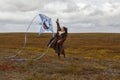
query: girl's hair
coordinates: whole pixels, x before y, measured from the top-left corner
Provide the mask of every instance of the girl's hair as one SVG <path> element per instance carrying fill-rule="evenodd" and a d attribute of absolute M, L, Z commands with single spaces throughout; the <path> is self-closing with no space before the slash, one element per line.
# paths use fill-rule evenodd
<path fill-rule="evenodd" d="M 69 33 L 68 32 L 67 27 L 63 27 L 65 31 L 65 34 Z"/>

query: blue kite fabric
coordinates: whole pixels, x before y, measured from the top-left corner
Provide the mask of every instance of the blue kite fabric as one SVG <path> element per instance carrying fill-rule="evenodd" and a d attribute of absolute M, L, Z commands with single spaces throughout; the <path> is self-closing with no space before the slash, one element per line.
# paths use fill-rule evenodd
<path fill-rule="evenodd" d="M 42 14 L 39 14 L 40 18 L 42 22 L 40 24 L 41 28 L 40 26 L 40 30 L 39 34 L 40 34 L 46 31 L 51 31 L 53 34 L 54 37 L 54 33 L 52 23 L 51 18 L 48 17 Z"/>

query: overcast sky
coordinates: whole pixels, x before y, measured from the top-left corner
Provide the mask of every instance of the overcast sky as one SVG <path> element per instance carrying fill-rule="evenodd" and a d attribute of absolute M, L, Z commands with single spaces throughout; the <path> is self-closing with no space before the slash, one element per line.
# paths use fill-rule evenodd
<path fill-rule="evenodd" d="M 53 27 L 55 32 L 56 28 L 56 24 L 55 22 L 58 17 L 59 17 L 61 26 L 65 26 L 68 27 L 69 32 L 80 32 L 78 33 L 85 32 L 120 32 L 120 0 L 0 0 L 0 32 L 25 32 L 30 22 L 34 16 L 40 13 L 44 14 L 52 18 L 52 20 L 54 27 Z M 39 30 L 39 16 L 34 22 L 34 24 L 32 24 L 31 29 L 28 31 L 38 32 Z"/>

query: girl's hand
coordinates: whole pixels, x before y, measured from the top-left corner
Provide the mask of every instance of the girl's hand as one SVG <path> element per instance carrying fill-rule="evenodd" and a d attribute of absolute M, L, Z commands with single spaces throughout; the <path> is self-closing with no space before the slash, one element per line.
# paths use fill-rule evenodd
<path fill-rule="evenodd" d="M 61 41 L 62 40 L 58 40 L 57 43 L 60 43 Z"/>
<path fill-rule="evenodd" d="M 60 22 L 59 21 L 58 17 L 56 23 Z"/>

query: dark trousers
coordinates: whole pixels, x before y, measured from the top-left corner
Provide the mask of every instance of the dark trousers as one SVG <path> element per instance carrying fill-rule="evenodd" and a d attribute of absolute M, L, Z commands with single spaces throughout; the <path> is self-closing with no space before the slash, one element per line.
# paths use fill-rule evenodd
<path fill-rule="evenodd" d="M 54 49 L 55 51 L 58 55 L 59 57 L 61 53 L 62 55 L 63 53 L 64 58 L 65 56 L 65 52 L 63 44 L 57 43 Z"/>

